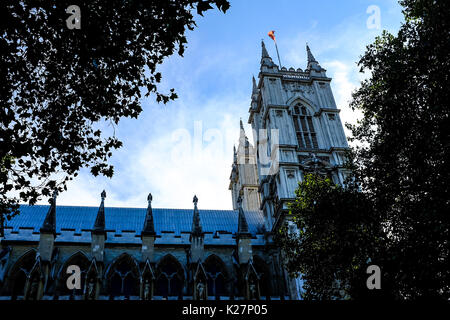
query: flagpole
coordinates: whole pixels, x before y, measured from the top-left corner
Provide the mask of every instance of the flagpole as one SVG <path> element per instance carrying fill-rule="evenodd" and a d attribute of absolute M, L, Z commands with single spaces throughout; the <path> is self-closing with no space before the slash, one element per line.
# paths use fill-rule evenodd
<path fill-rule="evenodd" d="M 279 67 L 281 68 L 282 67 L 281 65 L 281 61 L 277 45 L 276 39 L 274 33 L 276 32 L 273 30 L 269 32 L 268 35 L 274 42 L 275 44 L 277 55 L 279 63 Z"/>
<path fill-rule="evenodd" d="M 279 54 L 276 39 L 275 42 L 274 40 L 276 49 L 279 62 L 279 66 L 281 70 L 281 66 L 282 67 L 280 58 Z"/>

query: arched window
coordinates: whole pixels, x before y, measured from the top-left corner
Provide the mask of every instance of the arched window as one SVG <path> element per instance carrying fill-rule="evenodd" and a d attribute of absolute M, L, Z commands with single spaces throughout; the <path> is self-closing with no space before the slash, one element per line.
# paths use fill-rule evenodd
<path fill-rule="evenodd" d="M 68 258 L 60 270 L 59 292 L 60 295 L 65 296 L 67 295 L 70 296 L 82 295 L 85 285 L 86 273 L 89 267 L 90 263 L 88 258 L 81 252 L 77 252 Z M 67 278 L 72 275 L 67 273 L 67 268 L 71 265 L 76 265 L 80 267 L 81 275 L 81 288 L 72 290 L 68 289 L 67 284 Z"/>
<path fill-rule="evenodd" d="M 133 258 L 127 254 L 124 254 L 115 261 L 112 266 L 108 276 L 110 283 L 110 292 L 111 296 L 123 296 L 128 299 L 131 296 L 139 296 L 138 290 L 139 290 L 138 284 L 139 274 L 137 269 L 137 265 Z"/>
<path fill-rule="evenodd" d="M 226 282 L 227 274 L 224 263 L 220 258 L 215 255 L 210 255 L 205 261 L 204 265 L 206 273 L 208 277 L 207 283 L 208 287 L 208 295 L 213 296 L 217 298 L 221 296 L 226 296 L 227 294 Z"/>
<path fill-rule="evenodd" d="M 162 259 L 158 265 L 157 269 L 156 282 L 156 286 L 155 295 L 165 297 L 172 296 L 181 297 L 183 288 L 184 274 L 183 269 L 178 261 L 172 256 L 168 255 Z"/>
<path fill-rule="evenodd" d="M 296 132 L 298 142 L 300 149 L 318 149 L 317 137 L 315 129 L 313 124 L 312 117 L 306 107 L 302 106 L 301 104 L 297 104 L 294 108 L 293 117 L 294 124 Z"/>
<path fill-rule="evenodd" d="M 11 293 L 12 299 L 22 299 L 25 294 L 25 287 L 27 282 L 27 278 L 36 261 L 36 250 L 31 250 L 26 253 L 20 258 L 18 260 L 12 269 L 10 274 L 11 284 Z"/>

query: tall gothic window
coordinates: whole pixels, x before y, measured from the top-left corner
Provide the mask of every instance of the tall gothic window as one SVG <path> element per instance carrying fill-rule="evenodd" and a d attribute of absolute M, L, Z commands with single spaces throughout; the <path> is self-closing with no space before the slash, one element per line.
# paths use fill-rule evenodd
<path fill-rule="evenodd" d="M 315 129 L 313 124 L 312 117 L 306 107 L 299 104 L 294 107 L 293 117 L 298 143 L 301 149 L 318 149 L 317 137 Z"/>
<path fill-rule="evenodd" d="M 59 274 L 60 278 L 59 285 L 59 295 L 66 295 L 71 296 L 82 295 L 85 285 L 86 272 L 89 267 L 90 263 L 88 258 L 81 252 L 77 252 L 66 260 L 66 261 L 60 270 Z M 67 280 L 71 274 L 66 273 L 67 269 L 71 265 L 76 265 L 80 267 L 81 275 L 81 288 L 72 290 L 68 289 L 67 284 L 66 285 Z"/>
<path fill-rule="evenodd" d="M 227 296 L 226 283 L 226 270 L 223 261 L 215 255 L 211 255 L 206 259 L 204 264 L 206 272 L 208 278 L 207 282 L 208 288 L 208 295 L 216 297 L 216 299 L 221 296 Z"/>
<path fill-rule="evenodd" d="M 183 285 L 183 270 L 179 262 L 171 255 L 168 255 L 162 259 L 157 268 L 156 289 L 155 295 L 160 296 L 166 297 L 171 296 L 175 296 L 179 297 L 182 295 Z"/>
<path fill-rule="evenodd" d="M 123 296 L 126 298 L 139 295 L 138 292 L 138 282 L 139 274 L 137 269 L 137 265 L 133 258 L 127 254 L 125 254 L 118 259 L 114 263 L 109 274 L 110 288 L 110 292 L 111 296 Z"/>
<path fill-rule="evenodd" d="M 12 270 L 10 274 L 11 282 L 11 295 L 13 300 L 18 299 L 22 299 L 25 294 L 25 288 L 29 274 L 35 263 L 36 252 L 35 250 L 31 250 L 26 253 L 17 261 Z"/>

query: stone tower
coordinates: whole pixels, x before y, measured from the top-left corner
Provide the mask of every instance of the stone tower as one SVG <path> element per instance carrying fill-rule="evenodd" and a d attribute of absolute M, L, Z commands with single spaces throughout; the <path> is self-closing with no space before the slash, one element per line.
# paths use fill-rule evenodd
<path fill-rule="evenodd" d="M 256 211 L 260 210 L 260 196 L 258 192 L 258 177 L 256 159 L 256 150 L 249 141 L 245 133 L 242 120 L 240 122 L 240 135 L 238 149 L 234 149 L 233 162 L 229 188 L 232 194 L 233 210 L 239 210 L 239 197 L 241 197 L 242 203 L 242 209 L 246 211 Z"/>
<path fill-rule="evenodd" d="M 314 171 L 329 177 L 336 183 L 343 184 L 347 173 L 343 166 L 345 152 L 348 148 L 347 142 L 330 84 L 331 80 L 315 58 L 307 44 L 307 65 L 306 70 L 281 67 L 275 64 L 267 52 L 264 42 L 262 42 L 262 55 L 257 83 L 254 78 L 248 122 L 252 126 L 253 132 L 254 159 L 256 159 L 257 187 L 253 184 L 250 188 L 258 188 L 260 207 L 264 214 L 266 231 L 269 239 L 285 220 L 285 214 L 288 209 L 287 204 L 295 198 L 295 191 L 306 172 Z M 239 185 L 234 189 L 233 181 L 240 180 L 242 174 L 238 164 L 236 169 L 236 154 L 229 188 L 236 193 Z M 290 292 L 299 292 L 297 279 L 287 279 L 290 286 Z M 238 196 L 233 193 L 233 208 L 237 209 L 234 199 Z M 246 196 L 244 191 L 243 200 Z"/>

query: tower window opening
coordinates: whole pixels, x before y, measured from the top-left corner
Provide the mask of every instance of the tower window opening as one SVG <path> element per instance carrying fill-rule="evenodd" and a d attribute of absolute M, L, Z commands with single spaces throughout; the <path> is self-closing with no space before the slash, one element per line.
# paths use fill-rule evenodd
<path fill-rule="evenodd" d="M 316 132 L 313 124 L 312 117 L 309 113 L 305 106 L 297 105 L 294 108 L 293 121 L 294 119 L 294 125 L 298 142 L 300 149 L 318 149 L 318 145 Z"/>

